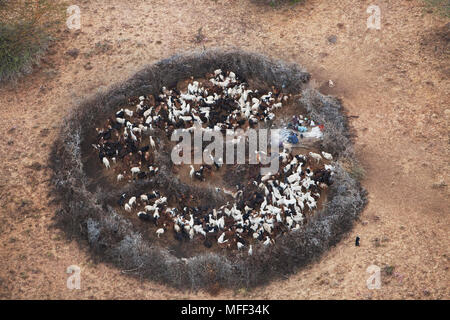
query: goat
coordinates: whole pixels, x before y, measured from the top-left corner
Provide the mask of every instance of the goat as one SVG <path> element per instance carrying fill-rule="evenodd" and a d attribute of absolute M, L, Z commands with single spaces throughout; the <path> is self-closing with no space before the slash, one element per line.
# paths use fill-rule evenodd
<path fill-rule="evenodd" d="M 322 156 L 319 154 L 311 152 L 309 152 L 309 154 L 311 157 L 311 158 L 315 159 L 318 164 L 322 159 Z"/>
<path fill-rule="evenodd" d="M 159 238 L 161 234 L 164 234 L 164 228 L 160 228 L 156 230 L 157 237 Z"/>
<path fill-rule="evenodd" d="M 145 221 L 149 221 L 151 220 L 151 216 L 145 212 L 141 212 L 143 211 L 137 213 L 137 214 L 140 219 Z"/>
<path fill-rule="evenodd" d="M 263 226 L 264 230 L 268 233 L 270 234 L 272 231 L 272 226 L 269 224 L 265 222 L 264 221 Z"/>
<path fill-rule="evenodd" d="M 116 122 L 122 125 L 125 124 L 125 119 L 123 118 L 116 118 Z"/>
<path fill-rule="evenodd" d="M 134 196 L 130 198 L 128 204 L 132 207 L 136 202 L 136 197 Z"/>
<path fill-rule="evenodd" d="M 262 243 L 266 246 L 267 246 L 271 244 L 271 240 L 268 235 L 267 237 L 266 235 L 266 240 Z"/>
<path fill-rule="evenodd" d="M 156 207 L 153 214 L 153 218 L 158 219 L 160 218 L 159 210 L 160 209 Z"/>
<path fill-rule="evenodd" d="M 333 158 L 331 154 L 329 153 L 327 153 L 323 151 L 321 152 L 323 156 L 326 160 L 332 160 Z"/>
<path fill-rule="evenodd" d="M 291 216 L 286 216 L 286 221 L 288 225 L 288 228 L 291 229 L 292 227 L 293 222 L 294 222 Z"/>
<path fill-rule="evenodd" d="M 129 109 L 124 109 L 124 113 L 129 117 L 132 117 L 133 115 L 133 111 L 127 110 Z"/>
<path fill-rule="evenodd" d="M 147 205 L 143 208 L 147 211 L 155 211 L 157 207 L 157 205 L 155 204 L 153 205 Z"/>
<path fill-rule="evenodd" d="M 103 157 L 102 161 L 106 168 L 108 169 L 110 168 L 110 164 L 107 158 L 105 157 Z"/>
<path fill-rule="evenodd" d="M 123 193 L 120 197 L 118 201 L 118 203 L 121 207 L 125 202 L 126 198 L 126 193 Z"/>
<path fill-rule="evenodd" d="M 152 136 L 149 136 L 150 144 L 152 148 L 155 148 L 156 146 L 154 139 L 153 140 Z"/>
<path fill-rule="evenodd" d="M 225 234 L 225 233 L 224 231 L 220 237 L 219 237 L 217 242 L 220 244 L 222 244 L 228 242 L 228 238 L 227 240 L 224 240 Z"/>
<path fill-rule="evenodd" d="M 200 233 L 201 234 L 206 238 L 206 232 L 204 231 L 202 226 L 198 225 L 195 225 L 194 224 L 193 229 L 196 233 Z"/>
<path fill-rule="evenodd" d="M 140 168 L 138 167 L 132 167 L 131 170 L 132 175 L 134 175 L 140 173 Z"/>

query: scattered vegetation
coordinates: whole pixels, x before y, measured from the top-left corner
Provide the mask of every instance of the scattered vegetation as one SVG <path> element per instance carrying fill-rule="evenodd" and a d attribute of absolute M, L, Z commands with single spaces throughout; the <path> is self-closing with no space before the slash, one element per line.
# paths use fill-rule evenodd
<path fill-rule="evenodd" d="M 382 272 L 383 274 L 389 276 L 393 275 L 394 269 L 395 271 L 395 266 L 388 265 L 383 267 Z"/>
<path fill-rule="evenodd" d="M 426 6 L 431 9 L 435 12 L 439 14 L 448 18 L 450 17 L 450 1 L 448 0 L 425 0 Z"/>
<path fill-rule="evenodd" d="M 233 70 L 242 78 L 257 78 L 271 86 L 283 87 L 286 93 L 298 93 L 309 80 L 310 75 L 297 65 L 271 60 L 258 54 L 233 51 L 207 50 L 203 52 L 175 56 L 161 61 L 140 71 L 130 79 L 80 103 L 65 120 L 61 127 L 60 136 L 54 144 L 51 157 L 53 171 L 51 196 L 61 204 L 55 222 L 70 236 L 76 236 L 88 240 L 94 257 L 99 256 L 123 269 L 124 273 L 135 275 L 187 290 L 204 288 L 212 294 L 217 294 L 222 287 L 237 288 L 250 288 L 290 274 L 319 257 L 325 250 L 336 244 L 351 227 L 366 203 L 366 195 L 359 183 L 339 164 L 340 159 L 353 157 L 351 142 L 347 130 L 348 126 L 338 101 L 308 89 L 302 91 L 302 100 L 297 101 L 299 108 L 307 108 L 311 117 L 325 124 L 323 145 L 332 147 L 336 170 L 328 195 L 328 201 L 322 210 L 301 229 L 278 238 L 272 247 L 255 246 L 252 257 L 240 252 L 234 258 L 215 253 L 206 253 L 182 260 L 142 236 L 127 219 L 108 205 L 109 200 L 124 192 L 136 191 L 147 185 L 131 184 L 119 190 L 112 190 L 105 186 L 99 186 L 94 190 L 89 188 L 90 179 L 83 168 L 83 143 L 88 144 L 88 132 L 102 121 L 105 114 L 109 114 L 119 106 L 125 104 L 128 98 L 145 94 L 157 94 L 162 86 L 170 87 L 182 79 L 201 76 L 218 68 Z M 159 181 L 145 182 L 171 186 L 170 194 L 199 192 L 181 183 L 170 173 L 169 156 L 161 154 L 159 161 L 161 174 Z"/>
<path fill-rule="evenodd" d="M 26 74 L 31 72 L 33 65 L 37 63 L 47 48 L 49 43 L 52 39 L 57 26 L 61 23 L 64 12 L 62 6 L 51 0 L 17 0 L 13 1 L 3 0 L 0 3 L 0 82 L 4 81 L 15 80 L 21 75 Z"/>

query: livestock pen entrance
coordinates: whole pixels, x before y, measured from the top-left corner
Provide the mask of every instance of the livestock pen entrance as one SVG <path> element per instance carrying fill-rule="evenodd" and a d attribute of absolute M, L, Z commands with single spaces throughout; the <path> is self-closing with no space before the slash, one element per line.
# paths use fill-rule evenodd
<path fill-rule="evenodd" d="M 81 235 L 87 238 L 95 252 L 126 269 L 133 269 L 135 273 L 176 286 L 189 284 L 193 289 L 216 284 L 223 286 L 255 286 L 272 277 L 289 273 L 310 261 L 339 240 L 365 204 L 365 195 L 358 182 L 351 178 L 340 164 L 354 161 L 346 120 L 338 101 L 307 88 L 310 75 L 297 66 L 238 51 L 212 51 L 182 55 L 165 60 L 143 70 L 127 81 L 83 102 L 67 120 L 53 154 L 54 180 L 62 205 L 60 216 L 61 226 L 82 225 Z M 232 136 L 219 144 L 224 148 L 238 149 L 241 142 L 247 148 L 251 130 L 282 128 L 277 139 L 268 142 L 278 148 L 245 152 L 245 164 L 230 163 L 217 149 L 212 152 L 209 142 L 202 141 L 200 147 L 194 143 L 174 153 L 177 143 L 170 138 L 176 131 L 195 137 L 195 130 L 205 135 Z M 201 163 L 184 162 L 175 165 L 173 155 L 193 159 L 196 152 L 204 156 Z M 274 173 L 261 171 L 263 164 L 275 159 L 279 165 Z"/>

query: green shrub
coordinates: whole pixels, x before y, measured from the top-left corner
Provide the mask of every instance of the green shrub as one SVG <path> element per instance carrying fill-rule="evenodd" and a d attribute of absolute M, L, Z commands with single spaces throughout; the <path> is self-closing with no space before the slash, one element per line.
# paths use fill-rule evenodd
<path fill-rule="evenodd" d="M 383 267 L 382 271 L 385 275 L 389 276 L 393 275 L 395 268 L 395 266 L 388 265 L 384 267 Z"/>
<path fill-rule="evenodd" d="M 30 73 L 34 64 L 38 62 L 40 58 L 45 51 L 57 26 L 61 23 L 64 12 L 61 3 L 56 3 L 50 0 L 0 0 L 0 82 L 18 79 L 19 75 Z"/>

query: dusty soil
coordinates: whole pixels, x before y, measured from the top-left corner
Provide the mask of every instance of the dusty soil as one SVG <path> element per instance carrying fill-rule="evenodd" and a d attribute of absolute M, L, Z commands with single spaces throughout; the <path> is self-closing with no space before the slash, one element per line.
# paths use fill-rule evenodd
<path fill-rule="evenodd" d="M 257 5 L 248 0 L 189 1 L 181 0 L 130 1 L 106 0 L 95 3 L 80 1 L 82 27 L 80 32 L 60 33 L 62 40 L 56 44 L 34 74 L 21 80 L 16 86 L 0 87 L 0 145 L 1 155 L 0 174 L 0 298 L 5 299 L 17 298 L 58 299 L 185 299 L 190 298 L 335 299 L 445 299 L 449 298 L 449 166 L 449 53 L 447 20 L 426 11 L 421 1 L 377 1 L 382 13 L 381 30 L 366 30 L 368 1 L 329 0 L 308 0 L 306 4 L 275 9 Z M 52 225 L 57 208 L 48 195 L 50 171 L 47 167 L 50 148 L 57 134 L 61 120 L 77 100 L 92 94 L 100 88 L 125 79 L 147 64 L 183 50 L 232 46 L 258 52 L 306 66 L 311 73 L 316 86 L 325 92 L 340 97 L 349 114 L 356 134 L 355 143 L 357 153 L 366 171 L 363 184 L 369 193 L 369 204 L 352 231 L 320 260 L 287 279 L 248 291 L 242 289 L 224 290 L 212 298 L 207 292 L 180 292 L 161 285 L 131 277 L 111 266 L 94 260 L 87 252 L 87 245 L 68 238 Z M 366 288 L 367 266 L 394 267 L 393 272 L 383 272 L 381 290 L 370 290 Z M 81 267 L 81 290 L 66 289 L 66 267 L 74 264 Z M 75 60 L 65 52 L 74 47 L 81 51 Z M 205 38 L 199 44 L 195 40 L 200 27 Z M 361 236 L 361 247 L 353 246 L 356 235 Z M 333 44 L 328 40 L 333 34 L 338 40 Z M 330 78 L 336 85 L 331 88 L 326 84 Z"/>

